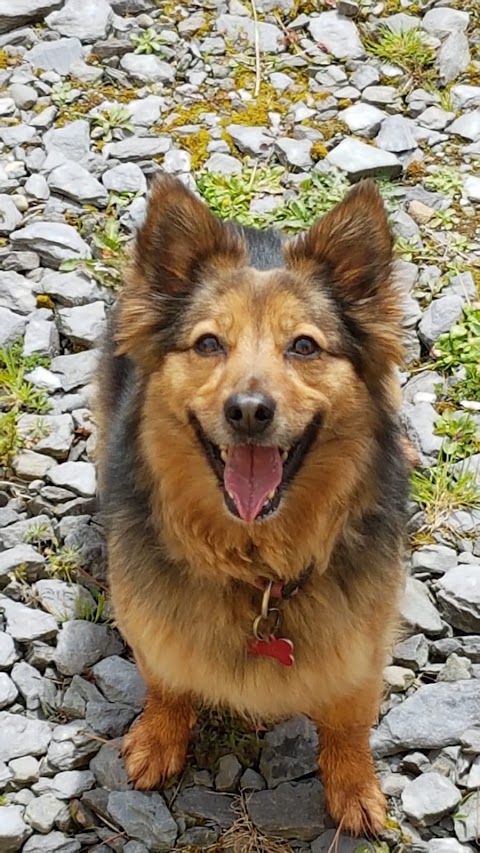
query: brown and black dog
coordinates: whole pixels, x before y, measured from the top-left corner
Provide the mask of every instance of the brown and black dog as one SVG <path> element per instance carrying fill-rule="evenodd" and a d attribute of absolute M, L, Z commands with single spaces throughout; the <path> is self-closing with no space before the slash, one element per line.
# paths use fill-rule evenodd
<path fill-rule="evenodd" d="M 225 706 L 265 722 L 303 713 L 313 718 L 320 731 L 319 764 L 331 816 L 351 833 L 379 832 L 384 824 L 385 802 L 374 773 L 368 733 L 378 713 L 385 656 L 397 622 L 398 599 L 403 585 L 402 547 L 408 472 L 396 418 L 399 399 L 395 370 L 401 359 L 401 300 L 392 278 L 392 241 L 383 204 L 374 182 L 362 182 L 304 235 L 292 238 L 222 222 L 178 180 L 164 175 L 154 185 L 102 362 L 99 400 L 99 468 L 102 502 L 107 522 L 110 584 L 118 626 L 132 649 L 148 688 L 144 714 L 125 739 L 127 770 L 138 788 L 151 789 L 182 769 L 198 704 Z"/>

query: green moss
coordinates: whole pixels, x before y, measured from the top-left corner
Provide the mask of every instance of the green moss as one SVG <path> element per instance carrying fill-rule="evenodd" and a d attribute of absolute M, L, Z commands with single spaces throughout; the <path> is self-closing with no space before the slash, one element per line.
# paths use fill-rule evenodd
<path fill-rule="evenodd" d="M 316 161 L 324 159 L 328 152 L 328 150 L 324 143 L 320 141 L 316 141 L 313 145 L 310 152 L 310 155 L 314 161 Z"/>
<path fill-rule="evenodd" d="M 209 154 L 207 147 L 211 140 L 210 133 L 204 127 L 186 136 L 173 133 L 173 137 L 180 147 L 190 152 L 192 169 L 196 171 L 202 167 L 208 158 Z"/>

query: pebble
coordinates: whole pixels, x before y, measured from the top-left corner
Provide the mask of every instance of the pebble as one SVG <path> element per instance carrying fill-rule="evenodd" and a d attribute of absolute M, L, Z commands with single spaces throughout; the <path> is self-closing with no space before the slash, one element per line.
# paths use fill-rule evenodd
<path fill-rule="evenodd" d="M 171 850 L 175 842 L 178 831 L 177 826 L 162 798 L 158 793 L 143 793 L 139 791 L 113 791 L 108 798 L 108 811 L 113 821 L 129 834 L 128 836 L 143 843 L 151 853 L 166 853 Z"/>
<path fill-rule="evenodd" d="M 79 675 L 92 666 L 105 656 L 120 654 L 123 650 L 122 643 L 107 626 L 78 620 L 72 620 L 63 624 L 59 633 L 55 656 L 55 663 L 60 672 L 65 675 Z"/>
<path fill-rule="evenodd" d="M 350 180 L 355 181 L 365 177 L 381 176 L 386 177 L 394 177 L 400 174 L 402 170 L 401 163 L 395 155 L 389 152 L 380 150 L 355 139 L 343 139 L 334 149 L 327 154 L 326 160 L 333 165 L 347 173 Z"/>
<path fill-rule="evenodd" d="M 460 802 L 462 798 L 460 791 L 445 777 L 437 773 L 425 773 L 408 783 L 401 793 L 402 805 L 406 815 L 415 825 L 426 826 L 437 823 L 444 817 L 452 812 Z"/>

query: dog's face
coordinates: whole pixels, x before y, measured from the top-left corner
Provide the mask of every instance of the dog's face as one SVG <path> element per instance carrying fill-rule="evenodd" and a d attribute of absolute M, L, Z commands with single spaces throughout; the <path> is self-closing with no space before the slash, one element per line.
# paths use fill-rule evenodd
<path fill-rule="evenodd" d="M 281 507 L 291 488 L 307 488 L 306 469 L 362 423 L 359 416 L 372 401 L 372 395 L 389 396 L 386 384 L 399 357 L 397 301 L 390 281 L 391 241 L 381 201 L 373 184 L 362 185 L 304 236 L 282 242 L 277 235 L 258 236 L 219 221 L 178 181 L 163 177 L 153 191 L 146 223 L 137 241 L 135 264 L 120 304 L 119 351 L 133 355 L 162 405 L 158 429 L 183 431 L 187 454 L 202 454 L 221 487 L 227 511 L 247 523 L 271 518 Z"/>

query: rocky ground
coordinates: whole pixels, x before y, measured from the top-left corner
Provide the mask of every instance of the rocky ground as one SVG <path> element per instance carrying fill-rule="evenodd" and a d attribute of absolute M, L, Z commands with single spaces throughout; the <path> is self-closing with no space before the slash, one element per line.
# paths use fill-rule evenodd
<path fill-rule="evenodd" d="M 120 739 L 141 708 L 144 687 L 112 622 L 106 590 L 104 544 L 95 511 L 95 427 L 90 416 L 91 380 L 109 309 L 115 298 L 131 236 L 143 217 L 148 180 L 160 169 L 175 173 L 200 192 L 218 215 L 299 232 L 341 197 L 350 182 L 365 174 L 379 177 L 397 243 L 396 275 L 405 293 L 405 331 L 408 367 L 402 374 L 405 426 L 418 449 L 422 466 L 413 476 L 408 563 L 411 572 L 402 609 L 406 628 L 385 671 L 387 694 L 372 745 L 391 814 L 384 836 L 360 850 L 460 853 L 477 849 L 480 832 L 480 331 L 480 14 L 477 0 L 421 3 L 416 0 L 244 0 L 188 0 L 0 0 L 0 466 L 0 851 L 46 853 L 234 850 L 238 853 L 328 853 L 335 833 L 322 807 L 322 789 L 315 773 L 315 737 L 308 720 L 291 720 L 264 734 L 211 713 L 201 720 L 185 775 L 161 794 L 133 792 L 128 785 L 118 748 Z M 335 842 L 344 853 L 361 848 L 343 836 Z"/>

